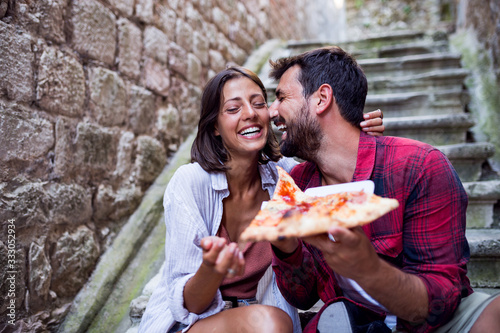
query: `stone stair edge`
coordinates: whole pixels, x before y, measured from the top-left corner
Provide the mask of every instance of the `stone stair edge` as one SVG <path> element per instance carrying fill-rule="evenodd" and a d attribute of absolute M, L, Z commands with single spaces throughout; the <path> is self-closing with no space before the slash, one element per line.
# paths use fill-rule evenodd
<path fill-rule="evenodd" d="M 468 241 L 471 253 L 471 257 L 496 257 L 500 258 L 500 229 L 494 228 L 487 228 L 483 229 L 466 229 L 466 237 Z"/>
<path fill-rule="evenodd" d="M 461 114 L 431 115 L 396 117 L 384 117 L 384 123 L 387 129 L 400 129 L 421 127 L 422 128 L 433 128 L 452 127 L 469 128 L 475 125 L 475 122 L 470 114 L 466 113 Z"/>

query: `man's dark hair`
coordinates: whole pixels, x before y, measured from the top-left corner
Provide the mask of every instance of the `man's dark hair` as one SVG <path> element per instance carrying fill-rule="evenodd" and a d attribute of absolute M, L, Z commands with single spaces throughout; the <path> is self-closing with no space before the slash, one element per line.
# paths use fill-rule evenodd
<path fill-rule="evenodd" d="M 191 150 L 191 162 L 198 162 L 203 169 L 208 172 L 226 171 L 229 169 L 225 164 L 230 158 L 229 154 L 224 146 L 221 137 L 215 135 L 215 127 L 220 110 L 223 97 L 223 89 L 226 83 L 231 80 L 236 78 L 245 77 L 256 83 L 262 91 L 264 98 L 267 104 L 267 95 L 266 90 L 262 82 L 256 74 L 249 70 L 242 67 L 233 66 L 226 69 L 215 75 L 206 85 L 202 94 L 200 119 L 198 125 L 198 131 Z M 279 150 L 279 144 L 270 126 L 269 126 L 267 142 L 260 155 L 259 162 L 263 164 L 267 163 L 269 160 L 278 161 L 282 156 Z"/>
<path fill-rule="evenodd" d="M 278 81 L 288 69 L 296 65 L 301 69 L 298 75 L 298 81 L 302 85 L 304 98 L 307 98 L 317 91 L 322 84 L 328 84 L 332 87 L 333 95 L 343 118 L 355 127 L 360 127 L 359 123 L 363 121 L 363 113 L 367 92 L 367 80 L 363 71 L 354 58 L 339 47 L 335 46 L 331 46 L 313 50 L 294 56 L 279 59 L 276 61 L 270 61 L 272 69 L 269 76 Z"/>

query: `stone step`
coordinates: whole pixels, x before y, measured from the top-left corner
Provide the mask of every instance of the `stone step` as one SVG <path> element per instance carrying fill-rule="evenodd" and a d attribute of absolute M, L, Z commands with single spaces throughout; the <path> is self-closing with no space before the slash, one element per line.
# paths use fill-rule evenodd
<path fill-rule="evenodd" d="M 448 52 L 444 52 L 442 53 L 436 53 L 412 55 L 394 58 L 383 58 L 361 59 L 357 62 L 363 69 L 368 79 L 379 78 L 383 77 L 387 78 L 391 78 L 399 76 L 405 76 L 413 74 L 420 74 L 438 69 L 461 68 L 460 55 Z"/>
<path fill-rule="evenodd" d="M 481 142 L 477 143 L 463 143 L 436 147 L 445 154 L 450 161 L 457 172 L 462 182 L 478 181 L 482 174 L 482 166 L 485 161 L 495 153 L 495 148 L 493 144 L 485 142 Z"/>
<path fill-rule="evenodd" d="M 368 81 L 368 90 L 369 94 L 399 93 L 400 92 L 431 91 L 449 89 L 461 89 L 465 79 L 469 73 L 468 70 L 461 68 L 453 68 L 449 69 L 440 69 L 429 72 L 419 74 L 386 78 L 373 78 Z"/>
<path fill-rule="evenodd" d="M 500 180 L 490 180 L 488 181 L 464 182 L 463 185 L 469 197 L 469 203 L 467 211 L 467 229 L 490 228 L 500 228 Z"/>
<path fill-rule="evenodd" d="M 369 94 L 366 99 L 365 106 L 365 112 L 377 109 L 383 110 L 384 114 L 391 117 L 396 117 L 432 115 L 453 114 L 462 113 L 468 101 L 469 97 L 468 93 L 460 87 L 455 89 L 439 90 L 428 92 L 404 92 L 380 94 Z"/>
<path fill-rule="evenodd" d="M 397 32 L 392 32 L 389 34 L 378 34 L 359 40 L 350 40 L 339 42 L 320 40 L 296 41 L 289 41 L 286 46 L 286 47 L 292 51 L 292 54 L 297 54 L 316 48 L 332 45 L 338 45 L 348 52 L 354 55 L 361 50 L 378 50 L 383 47 L 386 47 L 390 45 L 399 45 L 409 43 L 414 43 L 423 39 L 427 36 L 423 31 L 399 31 Z"/>
<path fill-rule="evenodd" d="M 468 276 L 474 288 L 500 288 L 500 229 L 469 229 L 466 231 L 466 235 L 470 248 L 471 258 L 468 267 Z"/>
<path fill-rule="evenodd" d="M 383 135 L 405 137 L 428 143 L 434 146 L 439 146 L 462 143 L 466 142 L 467 130 L 475 124 L 470 114 L 462 113 L 463 114 L 443 115 L 438 115 L 434 116 L 430 115 L 411 117 L 383 118 L 386 129 Z"/>

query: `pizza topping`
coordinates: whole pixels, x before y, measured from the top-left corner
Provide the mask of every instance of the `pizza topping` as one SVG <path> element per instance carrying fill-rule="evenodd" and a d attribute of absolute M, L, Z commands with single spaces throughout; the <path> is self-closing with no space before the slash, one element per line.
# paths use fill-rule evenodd
<path fill-rule="evenodd" d="M 327 232 L 329 228 L 335 225 L 348 228 L 359 226 L 372 222 L 399 206 L 398 200 L 385 198 L 362 191 L 337 193 L 321 197 L 312 197 L 307 195 L 300 190 L 288 173 L 278 166 L 279 179 L 273 196 L 267 204 L 257 215 L 240 237 L 241 241 L 260 241 L 267 240 L 272 241 L 289 237 L 303 237 Z"/>

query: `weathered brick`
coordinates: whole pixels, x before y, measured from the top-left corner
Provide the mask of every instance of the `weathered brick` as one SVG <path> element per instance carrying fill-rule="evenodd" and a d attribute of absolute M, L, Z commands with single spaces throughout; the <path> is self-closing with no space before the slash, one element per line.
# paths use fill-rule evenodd
<path fill-rule="evenodd" d="M 73 0 L 71 10 L 71 21 L 73 28 L 72 42 L 75 49 L 82 54 L 103 62 L 107 64 L 112 65 L 114 61 L 116 42 L 116 19 L 114 14 L 107 8 L 95 0 Z"/>
<path fill-rule="evenodd" d="M 135 12 L 137 17 L 143 22 L 147 23 L 151 23 L 153 20 L 153 13 L 154 5 L 153 0 L 137 0 L 135 6 Z"/>
<path fill-rule="evenodd" d="M 137 175 L 137 179 L 142 182 L 147 183 L 152 182 L 159 174 L 167 162 L 165 149 L 159 141 L 149 136 L 140 136 L 137 140 L 137 145 L 135 169 Z"/>
<path fill-rule="evenodd" d="M 244 30 L 239 28 L 238 24 L 236 24 L 232 27 L 231 32 L 232 30 L 231 36 L 233 41 L 248 54 L 254 49 L 256 44 L 252 37 Z"/>
<path fill-rule="evenodd" d="M 167 46 L 169 41 L 166 34 L 157 28 L 152 26 L 148 26 L 144 31 L 144 49 L 145 55 L 155 59 L 160 62 L 164 64 L 167 62 Z"/>
<path fill-rule="evenodd" d="M 186 50 L 181 47 L 175 43 L 171 42 L 168 47 L 168 60 L 169 68 L 173 71 L 185 77 L 187 76 L 188 68 L 188 59 Z"/>
<path fill-rule="evenodd" d="M 129 94 L 130 98 L 129 115 L 129 120 L 130 126 L 134 133 L 138 134 L 145 133 L 152 125 L 154 121 L 155 109 L 155 97 L 153 93 L 146 89 L 142 87 L 138 86 L 131 86 Z"/>
<path fill-rule="evenodd" d="M 53 47 L 47 47 L 41 56 L 38 75 L 37 98 L 41 107 L 51 112 L 69 116 L 81 116 L 83 113 L 83 107 L 85 96 L 85 78 L 82 65 L 77 60 Z"/>
<path fill-rule="evenodd" d="M 89 82 L 90 104 L 90 108 L 94 117 L 100 125 L 109 126 L 120 125 L 124 124 L 127 116 L 127 92 L 124 81 L 114 72 L 101 67 L 89 68 Z"/>
<path fill-rule="evenodd" d="M 144 84 L 146 87 L 163 96 L 167 96 L 170 83 L 170 73 L 166 66 L 150 58 L 146 58 L 144 62 L 144 73 L 143 71 L 144 79 Z"/>
<path fill-rule="evenodd" d="M 118 67 L 119 71 L 135 79 L 138 79 L 140 75 L 140 64 L 142 53 L 142 48 L 137 46 L 142 44 L 142 32 L 135 24 L 124 18 L 120 18 L 117 23 L 118 27 Z"/>
<path fill-rule="evenodd" d="M 31 49 L 31 40 L 30 36 L 23 33 L 16 32 L 13 28 L 0 20 L 0 96 L 6 94 L 8 98 L 20 101 L 28 102 L 33 100 L 34 94 L 33 64 L 34 60 L 34 54 Z"/>
<path fill-rule="evenodd" d="M 41 156 L 45 156 L 54 144 L 54 129 L 52 123 L 45 119 L 39 117 L 35 111 L 23 106 L 15 104 L 8 104 L 0 101 L 0 148 L 0 161 L 6 162 L 13 160 L 17 160 L 32 161 Z"/>

